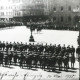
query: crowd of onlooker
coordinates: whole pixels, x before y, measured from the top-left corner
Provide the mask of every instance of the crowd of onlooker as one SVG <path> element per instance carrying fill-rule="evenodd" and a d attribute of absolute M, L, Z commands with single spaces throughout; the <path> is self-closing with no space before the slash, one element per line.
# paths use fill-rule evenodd
<path fill-rule="evenodd" d="M 8 22 L 0 22 L 0 28 L 11 27 L 16 26 L 20 26 L 24 25 L 29 28 L 32 28 L 33 30 L 38 29 L 36 30 L 41 31 L 43 29 L 56 30 L 67 30 L 74 31 L 78 31 L 78 27 L 76 25 L 74 26 L 64 26 L 66 25 L 62 26 L 64 25 L 60 26 L 62 25 L 49 24 L 44 21 L 42 22 L 43 21 L 39 22 L 30 22 L 24 21 L 26 22 L 21 21 L 23 22 L 19 21 L 12 21 Z"/>
<path fill-rule="evenodd" d="M 37 22 L 26 22 L 25 24 L 28 28 L 32 28 L 33 30 L 37 29 L 38 30 L 46 29 L 53 30 L 64 30 L 77 31 L 79 30 L 77 26 L 78 25 L 73 26 L 69 26 L 71 25 L 67 26 L 63 25 L 62 26 L 58 24 L 59 25 L 53 24 L 47 24 L 44 22 L 39 22 L 41 23 Z M 23 23 L 24 23 L 24 22 L 23 21 Z"/>

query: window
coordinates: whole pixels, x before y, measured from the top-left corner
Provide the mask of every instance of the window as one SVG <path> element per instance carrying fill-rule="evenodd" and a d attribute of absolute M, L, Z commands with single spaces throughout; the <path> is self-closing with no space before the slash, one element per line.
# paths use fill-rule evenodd
<path fill-rule="evenodd" d="M 54 12 L 56 12 L 56 7 L 53 8 Z"/>
<path fill-rule="evenodd" d="M 68 19 L 68 21 L 72 22 L 71 21 L 71 16 L 69 16 Z"/>
<path fill-rule="evenodd" d="M 61 6 L 61 11 L 63 11 L 63 6 Z"/>
<path fill-rule="evenodd" d="M 68 9 L 68 11 L 71 11 L 71 6 L 69 6 Z"/>
<path fill-rule="evenodd" d="M 1 16 L 5 15 L 4 14 L 4 12 L 1 12 Z"/>
<path fill-rule="evenodd" d="M 56 17 L 53 17 L 53 21 L 56 21 Z"/>
<path fill-rule="evenodd" d="M 77 10 L 79 8 L 78 4 L 77 6 Z"/>
<path fill-rule="evenodd" d="M 8 15 L 8 12 L 6 12 L 6 15 Z"/>
<path fill-rule="evenodd" d="M 3 9 L 5 7 L 1 6 L 0 9 Z"/>
<path fill-rule="evenodd" d="M 61 16 L 61 22 L 63 22 L 63 16 Z"/>
<path fill-rule="evenodd" d="M 20 17 L 20 12 L 18 14 Z"/>

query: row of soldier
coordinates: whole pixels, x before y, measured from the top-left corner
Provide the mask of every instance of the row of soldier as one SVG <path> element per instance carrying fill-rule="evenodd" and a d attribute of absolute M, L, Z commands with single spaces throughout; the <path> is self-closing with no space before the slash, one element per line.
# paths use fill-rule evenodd
<path fill-rule="evenodd" d="M 19 51 L 17 50 L 22 51 L 26 51 L 24 50 L 28 51 L 32 51 L 41 52 L 45 52 L 50 53 L 48 52 L 53 53 L 55 53 L 55 51 L 57 55 L 60 51 L 64 54 L 66 52 L 74 54 L 75 52 L 75 48 L 74 47 L 69 45 L 66 47 L 65 44 L 62 46 L 59 44 L 60 45 L 53 44 L 55 45 L 50 44 L 50 45 L 45 44 L 47 45 L 43 45 L 43 43 L 41 44 L 37 43 L 39 44 L 33 44 L 35 43 L 31 44 L 32 43 L 26 44 L 28 43 L 23 44 L 21 41 L 21 43 L 17 42 L 18 43 L 14 42 L 14 43 L 9 42 L 11 43 L 6 42 L 5 44 L 4 40 L 2 43 L 0 40 L 0 49 L 4 51 L 6 48 L 6 51 L 14 49 L 12 50 L 17 51 L 15 50 Z"/>
<path fill-rule="evenodd" d="M 59 70 L 63 68 L 61 67 L 64 67 L 65 71 L 66 69 L 67 71 L 70 66 L 69 62 L 71 62 L 71 68 L 74 68 L 75 59 L 74 52 L 75 54 L 75 49 L 72 45 L 72 47 L 69 47 L 71 46 L 65 47 L 65 44 L 62 48 L 61 45 L 56 46 L 56 45 L 49 44 L 51 45 L 49 45 L 45 44 L 47 45 L 39 44 L 35 45 L 34 43 L 32 44 L 27 45 L 29 44 L 24 44 L 20 43 L 22 44 L 17 43 L 16 45 L 16 42 L 13 46 L 13 43 L 11 48 L 6 46 L 3 48 L 2 46 L 2 52 L 0 54 L 0 64 L 6 65 L 10 65 L 14 63 L 15 65 L 18 64 L 21 66 L 19 67 L 24 67 L 26 66 L 30 68 L 35 65 L 35 67 L 38 67 L 39 66 L 43 69 L 47 68 L 46 67 L 50 70 L 51 68 L 51 70 L 55 70 L 56 69 L 56 65 L 58 65 L 57 68 L 58 66 Z M 5 54 L 4 51 L 5 47 L 6 49 Z M 13 51 L 8 50 L 11 49 L 12 49 L 13 47 Z M 7 43 L 9 46 L 11 43 L 10 44 Z"/>

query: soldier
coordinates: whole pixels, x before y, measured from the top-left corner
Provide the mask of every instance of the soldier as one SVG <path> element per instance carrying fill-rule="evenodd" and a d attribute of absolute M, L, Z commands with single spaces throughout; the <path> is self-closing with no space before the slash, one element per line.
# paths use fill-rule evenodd
<path fill-rule="evenodd" d="M 11 50 L 13 45 L 12 45 L 11 41 L 9 45 L 10 50 Z"/>
<path fill-rule="evenodd" d="M 71 49 L 69 44 L 66 50 L 69 56 L 71 55 Z"/>
<path fill-rule="evenodd" d="M 61 49 L 61 45 L 59 44 L 56 48 L 56 54 L 58 55 L 60 53 Z"/>
<path fill-rule="evenodd" d="M 79 45 L 76 49 L 76 53 L 79 54 L 80 54 L 80 47 Z M 79 61 L 79 57 L 78 55 L 78 59 Z"/>
<path fill-rule="evenodd" d="M 9 45 L 7 41 L 6 43 L 6 51 L 8 51 L 9 47 Z"/>
<path fill-rule="evenodd" d="M 21 45 L 18 41 L 17 43 L 16 46 L 17 44 L 16 50 L 18 50 L 19 52 Z"/>
<path fill-rule="evenodd" d="M 18 50 L 16 49 L 18 48 L 16 43 L 14 41 L 13 46 L 14 51 Z"/>
<path fill-rule="evenodd" d="M 2 47 L 4 51 L 5 48 L 5 42 L 3 40 Z"/>
<path fill-rule="evenodd" d="M 53 45 L 49 44 L 51 45 L 48 45 L 47 51 L 49 52 L 47 53 L 51 52 L 51 46 Z"/>
<path fill-rule="evenodd" d="M 47 42 L 45 46 L 44 45 L 45 52 L 49 52 L 47 50 L 48 47 Z"/>
<path fill-rule="evenodd" d="M 27 69 L 29 67 L 30 70 L 31 66 L 31 65 L 33 58 L 32 54 L 28 54 L 30 55 L 27 55 L 26 59 Z"/>
<path fill-rule="evenodd" d="M 33 52 L 37 50 L 36 48 L 36 44 L 35 46 L 33 42 L 31 49 L 32 48 L 31 52 L 32 50 Z"/>
<path fill-rule="evenodd" d="M 4 55 L 1 51 L 0 54 L 0 66 L 2 64 L 3 66 L 3 61 Z"/>
<path fill-rule="evenodd" d="M 0 50 L 2 50 L 2 42 L 0 40 Z"/>
<path fill-rule="evenodd" d="M 9 62 L 11 66 L 12 59 L 13 57 L 13 53 L 11 51 L 10 54 L 8 56 Z"/>
<path fill-rule="evenodd" d="M 59 67 L 59 70 L 61 70 L 62 64 L 62 57 L 60 52 L 57 58 Z"/>
<path fill-rule="evenodd" d="M 26 50 L 27 52 L 28 46 L 26 42 L 24 45 L 24 50 Z"/>
<path fill-rule="evenodd" d="M 43 57 L 43 55 L 40 55 L 39 61 L 40 63 L 40 69 L 42 67 Z"/>
<path fill-rule="evenodd" d="M 68 59 L 68 55 L 66 55 L 66 52 L 63 58 L 64 66 L 64 70 L 68 71 L 66 70 L 68 70 L 68 64 L 69 60 Z"/>
<path fill-rule="evenodd" d="M 8 54 L 6 54 L 5 57 L 5 66 L 8 65 Z"/>
<path fill-rule="evenodd" d="M 52 71 L 56 70 L 55 69 L 57 58 L 58 57 L 54 54 L 52 57 L 51 62 L 52 60 Z"/>
<path fill-rule="evenodd" d="M 75 58 L 74 54 L 72 54 L 71 59 L 71 68 L 74 68 Z"/>
<path fill-rule="evenodd" d="M 32 52 L 32 46 L 30 42 L 29 44 L 29 48 L 28 46 L 30 52 L 31 50 Z"/>
<path fill-rule="evenodd" d="M 71 50 L 71 55 L 74 55 L 75 51 L 75 49 L 72 45 Z"/>
<path fill-rule="evenodd" d="M 69 69 L 69 63 L 70 59 L 69 54 L 70 53 L 66 52 L 67 61 L 68 67 Z"/>
<path fill-rule="evenodd" d="M 62 56 L 61 54 L 62 58 L 66 52 L 66 49 L 65 44 L 64 44 L 61 50 Z"/>
<path fill-rule="evenodd" d="M 44 48 L 43 44 L 42 43 L 39 48 L 41 54 L 42 52 L 43 54 Z"/>
<path fill-rule="evenodd" d="M 23 63 L 24 59 L 25 59 L 23 54 L 21 52 L 21 55 L 19 59 L 20 61 L 20 67 L 24 68 L 23 67 Z"/>
<path fill-rule="evenodd" d="M 45 69 L 45 68 L 48 63 L 48 57 L 45 55 L 43 55 L 42 60 L 43 58 L 42 65 L 42 69 L 46 70 Z"/>
<path fill-rule="evenodd" d="M 18 58 L 17 51 L 16 53 L 15 51 L 14 60 L 15 66 L 17 62 L 17 61 L 19 57 Z"/>

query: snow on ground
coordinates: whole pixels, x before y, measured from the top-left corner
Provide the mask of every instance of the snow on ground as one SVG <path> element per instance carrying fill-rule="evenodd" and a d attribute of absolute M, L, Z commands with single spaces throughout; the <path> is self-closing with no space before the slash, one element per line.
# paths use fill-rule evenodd
<path fill-rule="evenodd" d="M 61 71 L 57 70 L 54 72 L 50 72 L 47 70 L 45 71 L 39 68 L 35 69 L 36 68 L 28 69 L 26 67 L 24 68 L 23 69 L 18 66 L 14 67 L 16 66 L 10 66 L 10 68 L 8 67 L 0 67 L 0 80 L 79 80 L 79 75 L 78 77 L 79 73 L 79 71 L 76 67 L 76 70 L 69 69 L 68 72 L 64 71 Z M 77 65 L 77 62 L 76 63 Z"/>
<path fill-rule="evenodd" d="M 75 66 L 76 70 L 69 70 L 68 72 L 62 71 L 58 72 L 60 73 L 56 72 L 48 72 L 41 69 L 38 69 L 34 70 L 36 69 L 30 70 L 32 69 L 28 70 L 30 69 L 21 69 L 21 68 L 17 66 L 15 67 L 16 66 L 11 66 L 11 68 L 4 67 L 0 67 L 0 80 L 78 80 L 79 74 L 79 69 L 76 68 L 79 68 L 79 64 L 78 61 L 76 61 Z M 55 30 L 42 30 L 41 32 L 37 34 L 36 30 L 34 33 L 33 31 L 33 35 L 36 42 L 42 43 L 46 43 L 51 44 L 49 43 L 56 44 L 61 44 L 61 45 L 65 44 L 66 46 L 68 45 L 72 45 L 76 48 L 78 46 L 77 42 L 77 38 L 79 34 L 79 32 L 77 31 L 63 31 L 57 30 L 59 31 Z M 0 40 L 2 41 L 15 42 L 13 41 L 17 42 L 21 42 L 26 43 L 24 42 L 29 42 L 30 32 L 31 31 L 24 26 L 21 27 L 18 27 L 10 29 L 0 30 Z"/>
<path fill-rule="evenodd" d="M 33 35 L 36 42 L 46 43 L 51 44 L 49 43 L 56 44 L 62 44 L 60 45 L 66 44 L 66 47 L 68 45 L 72 45 L 76 47 L 79 46 L 77 44 L 77 40 L 79 33 L 78 31 L 67 31 L 57 30 L 59 31 L 55 30 L 42 30 L 41 32 L 37 34 L 36 30 L 34 33 L 33 31 Z M 0 40 L 2 41 L 6 41 L 11 42 L 9 41 L 14 42 L 14 41 L 17 42 L 21 42 L 26 43 L 24 42 L 29 42 L 30 34 L 30 30 L 28 29 L 24 26 L 20 27 L 22 26 L 18 27 L 17 27 L 10 29 L 8 29 L 0 30 Z"/>

